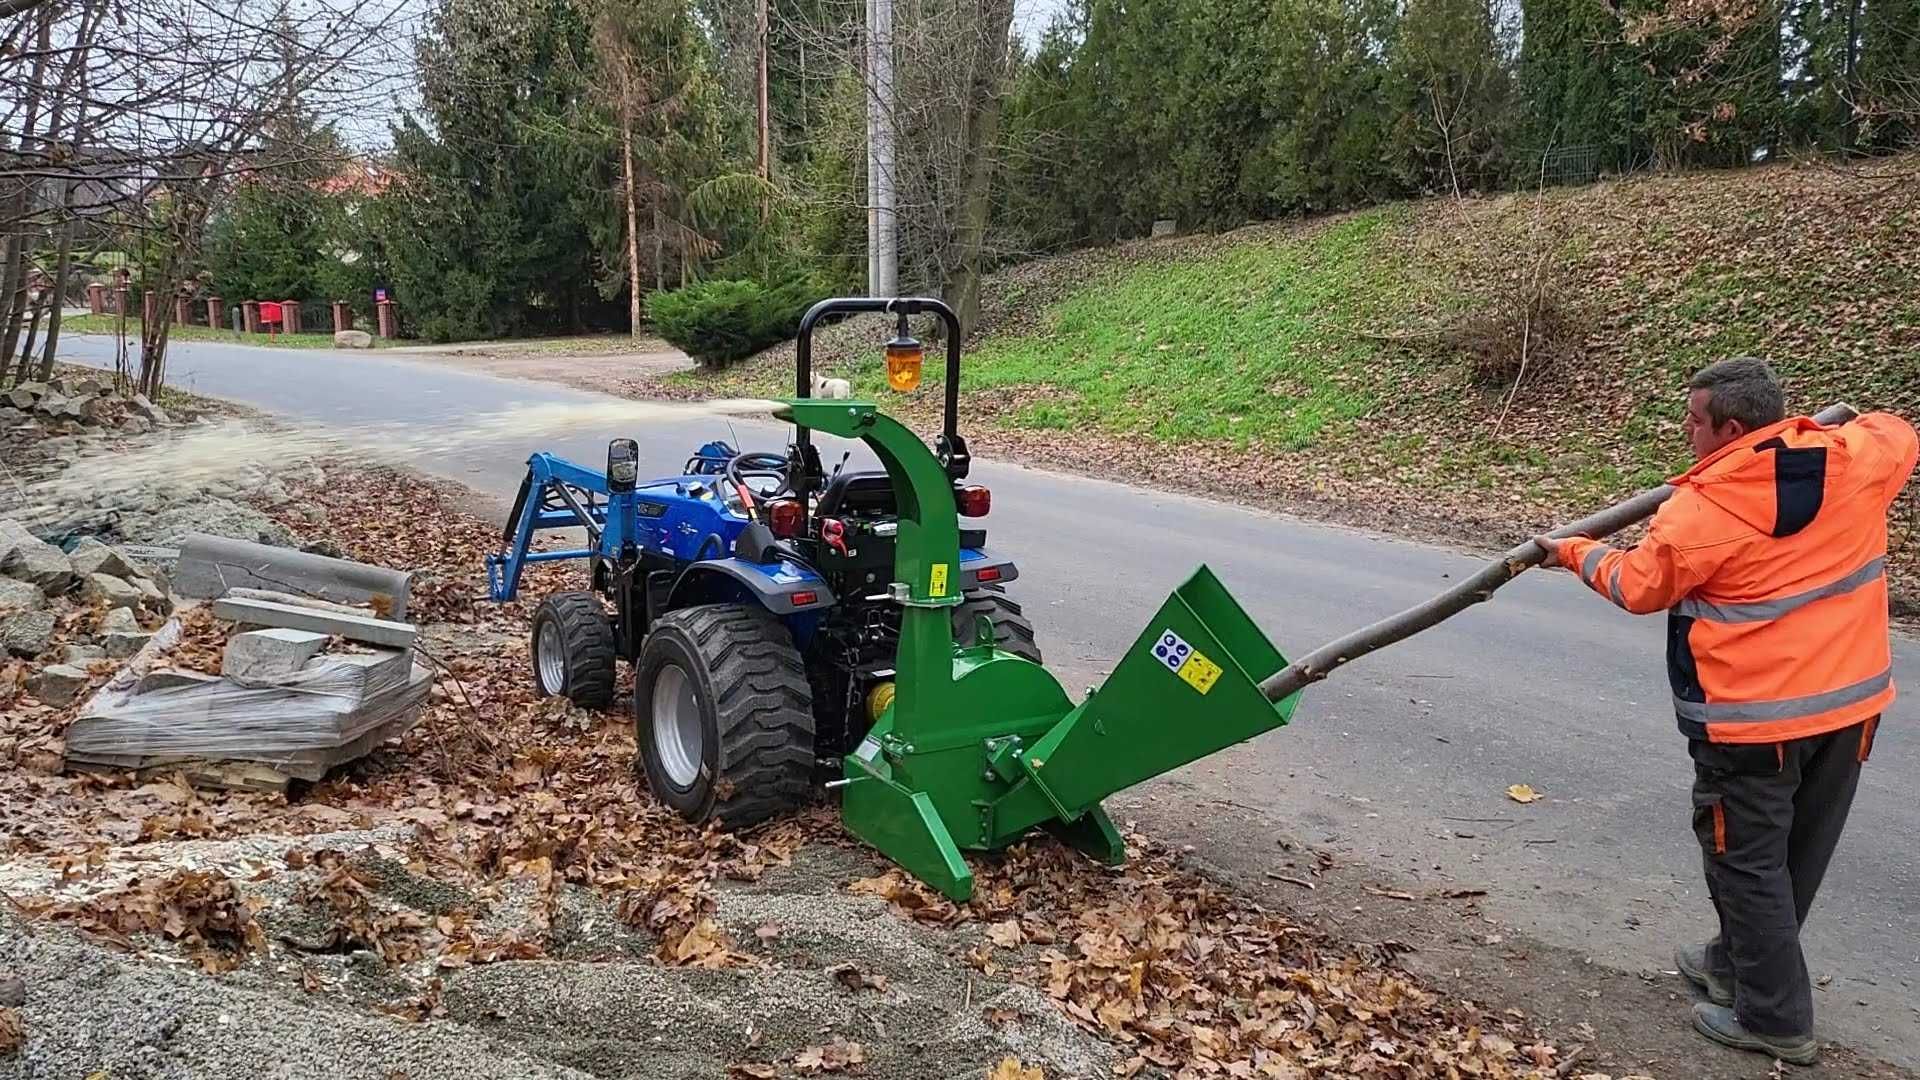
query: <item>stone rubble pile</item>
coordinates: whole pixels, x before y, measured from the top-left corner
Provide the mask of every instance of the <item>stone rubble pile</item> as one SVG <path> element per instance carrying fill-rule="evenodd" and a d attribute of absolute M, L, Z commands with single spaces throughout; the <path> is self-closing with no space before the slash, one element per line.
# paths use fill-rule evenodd
<path fill-rule="evenodd" d="M 12 521 L 0 521 L 0 636 L 7 654 L 27 660 L 26 691 L 40 703 L 58 710 L 79 706 L 63 740 L 67 767 L 176 772 L 205 785 L 284 791 L 289 779 L 318 780 L 331 768 L 364 755 L 416 723 L 432 684 L 431 669 L 416 660 L 414 625 L 376 616 L 374 605 L 404 615 L 408 575 L 295 551 L 194 535 L 175 557 L 174 574 L 192 584 L 176 595 L 164 574 L 125 549 L 82 536 L 66 551 Z M 183 645 L 185 616 L 205 601 L 188 594 L 211 596 L 212 625 L 227 627 L 218 673 L 198 670 Z M 312 581 L 318 593 L 367 603 L 345 603 L 236 585 L 205 588 L 240 567 Z M 111 661 L 121 662 L 95 690 Z"/>
<path fill-rule="evenodd" d="M 110 378 L 103 376 L 62 376 L 43 382 L 25 382 L 0 392 L 0 430 L 22 438 L 79 435 L 91 429 L 108 429 L 140 436 L 158 428 L 174 426 L 175 418 L 141 394 L 126 396 L 115 393 Z"/>

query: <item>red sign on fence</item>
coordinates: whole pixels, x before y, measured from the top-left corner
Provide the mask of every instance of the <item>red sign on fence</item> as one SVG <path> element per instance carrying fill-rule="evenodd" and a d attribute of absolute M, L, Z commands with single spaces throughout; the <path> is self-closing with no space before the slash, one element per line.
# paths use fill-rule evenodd
<path fill-rule="evenodd" d="M 263 301 L 258 304 L 258 317 L 260 322 L 265 323 L 278 324 L 282 322 L 282 305 L 278 302 Z"/>

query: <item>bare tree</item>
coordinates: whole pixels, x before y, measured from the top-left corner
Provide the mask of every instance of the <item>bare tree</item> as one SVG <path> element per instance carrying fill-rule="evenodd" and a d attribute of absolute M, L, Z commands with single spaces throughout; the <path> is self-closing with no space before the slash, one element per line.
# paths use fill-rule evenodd
<path fill-rule="evenodd" d="M 1013 252 L 1000 250 L 991 215 L 995 179 L 1009 151 L 1001 126 L 1002 104 L 1012 72 L 1013 0 L 894 0 L 890 37 L 894 61 L 890 86 L 882 87 L 862 61 L 866 14 L 864 0 L 825 0 L 800 6 L 773 5 L 768 32 L 770 72 L 812 102 L 830 102 L 851 77 L 893 141 L 889 179 L 894 193 L 901 291 L 934 291 L 955 307 L 970 330 L 977 321 L 980 277 L 992 262 Z M 721 57 L 736 92 L 747 96 L 757 92 L 757 2 L 730 0 L 716 8 L 716 21 L 722 41 L 735 43 Z M 833 191 L 795 194 L 827 200 L 816 211 L 859 216 L 871 210 L 858 183 Z M 843 141 L 861 138 L 857 132 L 808 126 L 803 136 L 814 150 L 830 149 L 845 157 Z"/>
<path fill-rule="evenodd" d="M 2 355 L 10 362 L 20 322 L 26 314 L 26 283 L 33 253 L 50 241 L 57 247 L 54 301 L 63 294 L 77 229 L 111 232 L 144 257 L 136 266 L 142 288 L 166 300 L 141 327 L 137 388 L 152 393 L 161 384 L 177 289 L 192 273 L 209 208 L 239 177 L 311 164 L 315 156 L 336 154 L 335 143 L 308 145 L 287 120 L 304 111 L 324 119 L 384 113 L 398 81 L 411 75 L 396 28 L 406 0 L 240 0 L 218 5 L 199 0 L 12 0 L 19 12 L 5 34 L 15 43 L 29 39 L 20 23 L 35 23 L 31 47 L 11 46 L 0 58 L 0 210 L 8 245 L 0 296 L 7 306 Z M 51 328 L 42 370 L 51 365 L 58 333 Z"/>

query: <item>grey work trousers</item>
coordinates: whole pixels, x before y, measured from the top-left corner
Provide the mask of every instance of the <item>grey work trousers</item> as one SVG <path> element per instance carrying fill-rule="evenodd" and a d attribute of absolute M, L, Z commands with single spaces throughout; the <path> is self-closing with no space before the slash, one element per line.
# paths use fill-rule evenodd
<path fill-rule="evenodd" d="M 1689 745 L 1696 771 L 1693 793 L 1693 826 L 1704 853 L 1705 877 L 1720 923 L 1720 934 L 1708 947 L 1707 963 L 1714 974 L 1735 982 L 1735 1014 L 1747 1031 L 1772 1036 L 1810 1036 L 1813 1024 L 1812 988 L 1798 937 L 1846 823 L 1862 765 L 1870 754 L 1877 718 L 1826 734 L 1771 744 L 1722 744 L 1696 740 Z"/>

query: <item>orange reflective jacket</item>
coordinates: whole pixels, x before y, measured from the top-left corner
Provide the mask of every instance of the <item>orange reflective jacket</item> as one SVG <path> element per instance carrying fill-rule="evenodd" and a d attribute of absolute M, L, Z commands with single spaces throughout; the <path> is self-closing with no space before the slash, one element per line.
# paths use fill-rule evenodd
<path fill-rule="evenodd" d="M 1833 428 L 1799 416 L 1751 433 L 1704 459 L 1671 483 L 1678 489 L 1656 514 L 1644 541 L 1624 552 L 1594 540 L 1572 539 L 1560 546 L 1561 562 L 1614 604 L 1636 613 L 1669 610 L 1668 666 L 1680 729 L 1689 737 L 1721 743 L 1769 743 L 1835 731 L 1881 713 L 1893 701 L 1886 573 L 1887 511 L 1916 466 L 1916 433 L 1909 424 L 1890 414 L 1870 414 Z"/>

